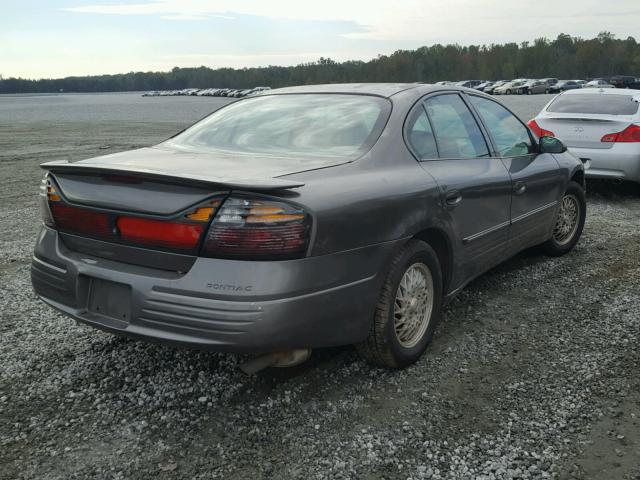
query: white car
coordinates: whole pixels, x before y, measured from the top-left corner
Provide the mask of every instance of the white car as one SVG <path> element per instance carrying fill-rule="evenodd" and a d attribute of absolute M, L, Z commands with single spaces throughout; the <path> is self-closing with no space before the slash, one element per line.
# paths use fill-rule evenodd
<path fill-rule="evenodd" d="M 615 88 L 615 86 L 604 80 L 600 79 L 596 80 L 594 80 L 590 81 L 583 85 L 583 88 Z"/>
<path fill-rule="evenodd" d="M 570 152 L 581 159 L 587 167 L 585 173 L 587 177 L 640 182 L 640 90 L 626 89 L 598 89 L 593 88 L 566 91 L 552 99 L 535 118 L 529 122 L 529 126 L 538 137 L 547 136 L 557 137 L 568 147 Z"/>
<path fill-rule="evenodd" d="M 507 95 L 516 94 L 520 94 L 524 93 L 524 89 L 525 81 L 512 81 L 498 87 L 493 90 L 493 95 L 501 95 L 505 94 Z"/>

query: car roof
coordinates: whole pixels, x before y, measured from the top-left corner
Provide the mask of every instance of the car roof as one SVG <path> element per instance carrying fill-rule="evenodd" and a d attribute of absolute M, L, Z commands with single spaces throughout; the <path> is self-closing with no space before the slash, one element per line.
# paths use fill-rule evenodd
<path fill-rule="evenodd" d="M 328 93 L 355 94 L 374 95 L 388 98 L 403 91 L 415 88 L 429 86 L 435 90 L 442 87 L 439 85 L 431 85 L 418 83 L 346 83 L 344 84 L 331 84 L 309 85 L 282 88 L 270 90 L 264 93 L 268 95 L 277 94 L 308 93 Z"/>

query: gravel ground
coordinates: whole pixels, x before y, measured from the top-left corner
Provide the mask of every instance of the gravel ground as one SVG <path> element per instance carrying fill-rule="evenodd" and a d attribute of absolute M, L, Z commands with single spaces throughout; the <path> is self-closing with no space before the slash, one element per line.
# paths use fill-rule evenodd
<path fill-rule="evenodd" d="M 416 365 L 397 373 L 367 366 L 350 347 L 317 351 L 307 364 L 289 370 L 272 370 L 247 378 L 235 368 L 242 358 L 140 343 L 95 331 L 54 312 L 36 299 L 29 284 L 29 261 L 39 222 L 35 199 L 41 162 L 61 158 L 78 159 L 155 143 L 220 105 L 220 99 L 142 98 L 125 94 L 0 98 L 0 328 L 0 479 L 293 478 L 511 479 L 518 478 L 639 479 L 640 471 L 640 189 L 606 184 L 590 186 L 588 217 L 583 238 L 572 254 L 555 260 L 527 251 L 476 280 L 448 307 L 427 354 Z M 520 116 L 530 119 L 547 100 L 546 96 L 504 98 Z"/>

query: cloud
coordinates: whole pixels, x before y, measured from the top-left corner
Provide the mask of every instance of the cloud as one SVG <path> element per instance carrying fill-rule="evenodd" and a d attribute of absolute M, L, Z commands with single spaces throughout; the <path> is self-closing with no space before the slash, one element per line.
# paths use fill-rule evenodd
<path fill-rule="evenodd" d="M 440 42 L 480 43 L 490 41 L 524 40 L 546 35 L 552 37 L 562 32 L 578 35 L 593 35 L 602 30 L 628 30 L 632 36 L 639 33 L 637 0 L 616 0 L 616 10 L 602 9 L 601 0 L 536 0 L 536 11 L 529 11 L 521 4 L 506 3 L 502 0 L 485 0 L 481 2 L 466 0 L 405 0 L 394 2 L 387 0 L 324 0 L 317 2 L 289 0 L 154 0 L 145 2 L 139 0 L 132 3 L 99 3 L 69 7 L 64 10 L 78 13 L 116 15 L 156 15 L 173 20 L 200 20 L 216 16 L 229 17 L 245 15 L 276 19 L 350 22 L 356 25 L 357 31 L 344 35 L 350 39 L 427 43 Z M 535 12 L 553 12 L 543 23 L 530 21 Z M 620 12 L 626 12 L 627 16 L 620 16 Z"/>

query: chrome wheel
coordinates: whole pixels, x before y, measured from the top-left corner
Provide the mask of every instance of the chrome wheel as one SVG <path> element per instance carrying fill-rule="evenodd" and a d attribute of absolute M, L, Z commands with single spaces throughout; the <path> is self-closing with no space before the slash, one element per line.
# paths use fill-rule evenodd
<path fill-rule="evenodd" d="M 396 337 L 403 348 L 411 348 L 417 345 L 423 337 L 429 325 L 434 301 L 434 286 L 431 271 L 424 263 L 415 263 L 404 273 L 397 290 L 394 305 L 394 325 Z"/>
<path fill-rule="evenodd" d="M 580 204 L 576 196 L 571 194 L 563 196 L 558 214 L 556 224 L 554 228 L 553 235 L 554 240 L 560 245 L 565 245 L 572 240 L 578 228 L 580 217 Z"/>

